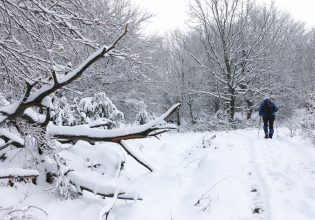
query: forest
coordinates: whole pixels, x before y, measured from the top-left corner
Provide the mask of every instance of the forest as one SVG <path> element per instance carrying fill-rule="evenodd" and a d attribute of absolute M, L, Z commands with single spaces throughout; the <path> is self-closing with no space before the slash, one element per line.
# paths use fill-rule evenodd
<path fill-rule="evenodd" d="M 264 219 L 268 220 L 301 219 L 315 219 L 315 28 L 306 28 L 304 24 L 271 3 L 264 3 L 253 0 L 190 0 L 186 29 L 172 30 L 162 35 L 148 34 L 145 29 L 153 15 L 129 0 L 0 0 L 0 219 L 138 219 L 149 220 L 182 219 Z M 276 113 L 274 140 L 263 139 L 263 123 L 258 111 L 265 98 L 271 99 L 280 110 Z M 295 201 L 287 201 L 286 195 L 293 196 Z"/>

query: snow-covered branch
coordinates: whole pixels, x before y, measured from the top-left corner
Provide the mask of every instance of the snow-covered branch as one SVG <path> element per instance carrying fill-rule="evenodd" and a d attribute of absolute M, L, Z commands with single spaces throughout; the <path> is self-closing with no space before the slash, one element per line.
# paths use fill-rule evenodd
<path fill-rule="evenodd" d="M 18 134 L 10 132 L 10 130 L 5 128 L 1 128 L 0 131 L 0 138 L 4 140 L 5 142 L 6 143 L 0 146 L 0 150 L 4 149 L 6 147 L 10 144 L 15 146 L 19 148 L 20 148 L 24 147 L 25 143 L 23 138 Z"/>
<path fill-rule="evenodd" d="M 21 102 L 14 103 L 9 106 L 6 106 L 0 109 L 0 114 L 2 114 L 2 117 L 0 117 L 0 124 L 2 124 L 5 120 L 10 119 L 14 119 L 20 116 L 24 113 L 26 109 L 36 106 L 43 106 L 42 102 L 44 98 L 48 96 L 57 90 L 69 84 L 81 76 L 84 72 L 89 67 L 98 60 L 111 52 L 122 38 L 126 35 L 127 31 L 127 25 L 125 30 L 116 40 L 112 45 L 108 46 L 105 45 L 101 47 L 87 58 L 86 60 L 76 67 L 76 68 L 66 75 L 60 76 L 58 80 L 51 80 L 49 84 L 44 84 L 41 88 L 28 95 L 30 96 L 23 98 L 25 99 Z"/>
<path fill-rule="evenodd" d="M 83 191 L 87 191 L 92 193 L 96 195 L 99 195 L 104 197 L 115 197 L 115 193 L 116 195 L 116 199 L 127 200 L 143 200 L 135 193 L 128 193 L 124 191 L 124 190 L 112 185 L 105 185 L 107 184 L 97 182 L 90 179 L 82 176 L 76 171 L 70 171 L 72 172 L 68 172 L 67 176 L 69 179 L 71 184 L 73 184 L 81 195 Z"/>
<path fill-rule="evenodd" d="M 39 177 L 39 172 L 36 170 L 32 170 L 17 168 L 7 168 L 5 169 L 0 169 L 0 179 L 9 179 L 9 183 L 11 187 L 12 186 L 14 185 L 13 181 L 15 180 L 20 182 L 23 181 L 25 182 L 31 180 L 33 184 L 36 184 L 37 180 L 38 175 Z"/>
<path fill-rule="evenodd" d="M 113 199 L 113 201 L 109 204 L 107 205 L 100 211 L 99 216 L 99 220 L 103 220 L 105 216 L 105 220 L 107 220 L 109 214 L 111 210 L 112 210 L 116 203 L 118 199 L 118 192 L 115 192 Z"/>
<path fill-rule="evenodd" d="M 35 170 L 30 170 L 18 168 L 8 168 L 6 169 L 0 169 L 0 179 L 10 178 L 14 178 L 25 177 L 23 178 L 37 177 L 39 174 L 39 172 Z"/>
<path fill-rule="evenodd" d="M 119 143 L 123 140 L 144 138 L 155 135 L 155 132 L 158 132 L 162 130 L 170 130 L 178 128 L 175 125 L 167 123 L 174 112 L 175 112 L 179 109 L 180 105 L 179 103 L 169 109 L 168 111 L 158 118 L 143 125 L 132 127 L 108 130 L 94 128 L 90 128 L 86 126 L 62 126 L 48 125 L 48 132 L 56 138 L 60 139 L 75 140 L 93 141 L 104 142 L 112 142 Z"/>

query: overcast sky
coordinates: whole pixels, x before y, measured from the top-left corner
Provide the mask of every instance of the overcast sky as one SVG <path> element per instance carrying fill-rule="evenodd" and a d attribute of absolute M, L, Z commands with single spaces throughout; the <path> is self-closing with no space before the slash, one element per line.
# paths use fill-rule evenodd
<path fill-rule="evenodd" d="M 162 33 L 170 29 L 172 29 L 185 26 L 185 20 L 187 20 L 187 16 L 188 4 L 189 0 L 131 0 L 143 8 L 156 15 L 155 17 L 151 19 L 151 23 L 146 27 L 148 32 L 158 32 Z M 315 27 L 315 0 L 275 0 L 276 5 L 283 10 L 291 13 L 294 18 L 301 21 L 305 22 L 307 27 Z M 272 1 L 270 0 L 256 0 L 259 1 Z"/>

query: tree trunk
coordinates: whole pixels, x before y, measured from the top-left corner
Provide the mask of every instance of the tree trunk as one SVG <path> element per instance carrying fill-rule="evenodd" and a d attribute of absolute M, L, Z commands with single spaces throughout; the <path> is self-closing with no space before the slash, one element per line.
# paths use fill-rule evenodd
<path fill-rule="evenodd" d="M 247 120 L 251 119 L 252 114 L 253 110 L 253 103 L 250 99 L 246 99 L 247 107 L 246 111 L 247 113 Z"/>
<path fill-rule="evenodd" d="M 176 116 L 177 120 L 176 118 L 177 122 L 177 124 L 179 127 L 181 123 L 180 120 L 180 113 L 179 108 L 176 112 Z M 178 96 L 176 100 L 178 104 L 179 102 L 180 104 L 180 99 Z"/>
<path fill-rule="evenodd" d="M 188 100 L 187 104 L 189 107 L 189 111 L 191 119 L 191 123 L 193 124 L 197 123 L 196 122 L 194 118 L 192 105 L 193 101 L 194 100 L 189 99 L 189 102 Z"/>
<path fill-rule="evenodd" d="M 219 105 L 221 105 L 221 101 L 220 98 L 216 98 L 215 96 L 213 103 L 213 108 L 214 112 L 215 112 L 219 111 L 221 106 Z"/>
<path fill-rule="evenodd" d="M 236 97 L 235 96 L 235 90 L 232 88 L 229 89 L 230 94 L 229 109 L 229 118 L 230 116 L 229 120 L 232 121 L 234 120 L 235 110 Z"/>

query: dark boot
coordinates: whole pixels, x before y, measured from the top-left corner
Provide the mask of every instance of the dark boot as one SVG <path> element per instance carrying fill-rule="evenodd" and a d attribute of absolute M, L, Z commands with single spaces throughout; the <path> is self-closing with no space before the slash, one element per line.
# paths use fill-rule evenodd
<path fill-rule="evenodd" d="M 266 132 L 265 137 L 265 139 L 269 138 L 269 136 Z"/>
<path fill-rule="evenodd" d="M 270 129 L 269 127 L 269 138 L 273 139 L 272 138 L 274 133 L 274 130 L 272 126 Z"/>

